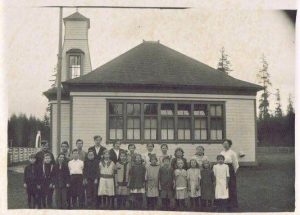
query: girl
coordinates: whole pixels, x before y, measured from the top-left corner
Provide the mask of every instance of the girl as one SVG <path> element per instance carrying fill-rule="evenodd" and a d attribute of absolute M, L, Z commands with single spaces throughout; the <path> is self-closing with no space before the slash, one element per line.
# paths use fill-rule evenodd
<path fill-rule="evenodd" d="M 128 145 L 128 150 L 129 152 L 127 156 L 127 160 L 130 165 L 130 167 L 135 159 L 135 155 L 136 155 L 135 151 L 136 147 L 135 144 L 131 143 Z"/>
<path fill-rule="evenodd" d="M 157 204 L 158 196 L 159 196 L 158 181 L 158 175 L 160 166 L 156 164 L 158 160 L 155 154 L 154 154 L 150 156 L 150 164 L 147 168 L 146 171 L 146 176 L 147 200 L 147 208 L 151 210 L 154 210 Z"/>
<path fill-rule="evenodd" d="M 129 195 L 128 182 L 129 173 L 130 165 L 127 160 L 127 154 L 125 151 L 121 151 L 120 154 L 120 160 L 116 165 L 116 173 L 115 177 L 116 187 L 117 201 L 117 205 L 118 209 L 125 209 L 126 207 L 126 199 L 128 196 Z"/>
<path fill-rule="evenodd" d="M 221 153 L 221 155 L 223 155 L 225 159 L 224 162 L 228 165 L 229 169 L 230 178 L 229 181 L 229 209 L 233 209 L 238 207 L 237 193 L 236 178 L 237 171 L 239 167 L 238 158 L 235 152 L 231 149 L 232 143 L 232 141 L 228 139 L 226 139 L 225 141 L 224 139 L 223 146 L 224 150 Z"/>
<path fill-rule="evenodd" d="M 225 211 L 226 209 L 226 204 L 229 197 L 228 187 L 229 177 L 229 169 L 227 165 L 225 164 L 224 163 L 224 156 L 222 155 L 218 155 L 217 158 L 217 163 L 218 164 L 214 165 L 213 169 L 215 180 L 215 198 L 217 202 L 217 206 L 219 211 Z"/>
<path fill-rule="evenodd" d="M 187 175 L 188 187 L 190 199 L 192 210 L 197 210 L 195 209 L 199 208 L 199 203 L 201 194 L 200 187 L 200 178 L 201 180 L 200 170 L 197 162 L 196 159 L 191 159 L 190 164 L 190 169 L 187 170 Z"/>
<path fill-rule="evenodd" d="M 177 159 L 177 165 L 176 163 L 177 168 L 174 173 L 175 180 L 176 198 L 176 204 L 180 211 L 185 209 L 185 200 L 188 196 L 187 191 L 187 172 L 184 168 L 184 161 L 181 159 Z"/>
<path fill-rule="evenodd" d="M 113 209 L 114 197 L 115 193 L 114 178 L 115 164 L 110 159 L 110 155 L 109 150 L 105 150 L 103 153 L 103 159 L 99 164 L 100 175 L 99 179 L 98 196 L 102 199 L 101 203 L 105 209 Z"/>
<path fill-rule="evenodd" d="M 54 180 L 55 195 L 56 205 L 58 209 L 65 209 L 68 207 L 67 200 L 67 190 L 70 186 L 70 174 L 69 169 L 65 161 L 65 155 L 64 153 L 60 153 L 57 159 L 57 163 L 55 164 L 53 169 L 54 175 L 53 182 Z"/>
<path fill-rule="evenodd" d="M 135 158 L 129 172 L 129 182 L 128 182 L 131 195 L 132 195 L 133 203 L 133 208 L 136 209 L 142 209 L 143 201 L 143 196 L 145 193 L 145 181 L 146 169 L 145 165 L 143 165 L 142 157 L 140 154 L 136 154 L 134 158 Z"/>
<path fill-rule="evenodd" d="M 202 199 L 205 203 L 205 207 L 213 207 L 214 201 L 214 174 L 212 170 L 211 169 L 209 161 L 203 161 L 203 167 L 201 171 L 201 178 L 200 182 L 201 190 L 201 197 Z"/>
<path fill-rule="evenodd" d="M 207 156 L 204 155 L 204 147 L 200 146 L 197 146 L 196 148 L 196 152 L 194 156 L 192 157 L 195 158 L 200 168 L 202 169 L 202 162 L 206 160 L 208 160 Z"/>
<path fill-rule="evenodd" d="M 99 175 L 99 161 L 95 159 L 95 156 L 93 151 L 91 150 L 89 150 L 87 154 L 87 158 L 84 162 L 84 166 L 83 173 L 85 188 L 86 190 L 87 206 L 89 209 L 93 209 L 96 208 L 97 187 Z"/>
<path fill-rule="evenodd" d="M 161 167 L 163 164 L 163 158 L 165 157 L 169 157 L 171 160 L 172 156 L 170 155 L 168 155 L 168 145 L 166 143 L 162 143 L 164 144 L 161 144 L 161 151 L 162 153 L 159 157 L 159 163 Z"/>
<path fill-rule="evenodd" d="M 174 155 L 175 156 L 172 160 L 171 165 L 174 170 L 177 169 L 176 163 L 177 165 L 177 160 L 182 160 L 183 164 L 183 169 L 185 169 L 186 170 L 188 165 L 187 164 L 187 160 L 182 156 L 184 156 L 184 152 L 182 148 L 176 148 Z"/>

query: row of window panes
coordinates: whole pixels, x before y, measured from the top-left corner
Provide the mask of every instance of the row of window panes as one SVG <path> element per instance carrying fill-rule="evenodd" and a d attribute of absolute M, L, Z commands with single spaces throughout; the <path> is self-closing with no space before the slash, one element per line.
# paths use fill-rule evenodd
<path fill-rule="evenodd" d="M 175 112 L 175 104 L 171 103 L 165 103 L 161 104 L 160 114 L 163 116 L 173 116 Z M 127 115 L 140 115 L 141 113 L 141 104 L 132 103 L 128 103 L 127 105 L 126 112 Z M 123 115 L 123 104 L 121 103 L 110 103 L 109 106 L 109 114 L 112 115 Z M 196 116 L 207 116 L 207 105 L 205 104 L 194 104 L 193 115 Z M 144 115 L 158 115 L 158 104 L 149 103 L 148 104 L 144 104 Z M 177 115 L 188 116 L 192 115 L 191 114 L 191 104 L 178 104 L 177 111 Z M 210 105 L 210 114 L 211 116 L 222 117 L 222 106 L 220 105 Z"/>
<path fill-rule="evenodd" d="M 127 139 L 132 140 L 139 140 L 140 138 L 141 125 L 140 118 L 136 117 L 127 117 Z M 161 140 L 174 140 L 174 117 L 162 117 L 161 122 Z M 109 121 L 110 135 L 110 139 L 123 139 L 123 117 L 110 117 Z M 146 117 L 144 121 L 144 140 L 157 140 L 157 118 L 151 117 Z M 191 120 L 188 116 L 187 118 L 181 117 L 178 120 L 178 140 L 191 140 Z M 208 131 L 206 118 L 194 118 L 194 140 L 207 140 L 207 131 Z M 223 137 L 223 118 L 212 118 L 211 121 L 211 136 L 210 134 L 212 140 L 221 140 Z"/>

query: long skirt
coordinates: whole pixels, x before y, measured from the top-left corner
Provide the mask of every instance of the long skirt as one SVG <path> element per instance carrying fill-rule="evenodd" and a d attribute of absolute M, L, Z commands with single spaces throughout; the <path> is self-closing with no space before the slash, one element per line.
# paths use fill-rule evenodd
<path fill-rule="evenodd" d="M 230 179 L 229 180 L 229 199 L 228 204 L 229 202 L 229 207 L 233 207 L 234 208 L 238 207 L 237 193 L 237 189 L 236 174 L 235 172 L 232 164 L 228 164 L 229 168 Z"/>

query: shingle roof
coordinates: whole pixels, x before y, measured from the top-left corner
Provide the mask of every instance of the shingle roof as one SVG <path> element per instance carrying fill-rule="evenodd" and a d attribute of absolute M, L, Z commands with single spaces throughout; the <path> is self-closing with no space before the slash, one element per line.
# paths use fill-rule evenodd
<path fill-rule="evenodd" d="M 207 87 L 211 88 L 216 87 L 219 89 L 224 88 L 239 89 L 257 91 L 262 89 L 261 86 L 236 79 L 222 72 L 191 58 L 157 42 L 144 42 L 89 73 L 83 76 L 64 82 L 64 85 L 84 85 L 91 84 L 115 86 L 121 85 L 164 86 L 176 86 L 189 87 L 187 86 Z"/>

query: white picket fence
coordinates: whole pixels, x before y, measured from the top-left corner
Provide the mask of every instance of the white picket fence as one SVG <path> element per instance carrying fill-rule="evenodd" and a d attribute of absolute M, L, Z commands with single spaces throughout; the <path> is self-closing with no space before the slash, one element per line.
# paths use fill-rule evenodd
<path fill-rule="evenodd" d="M 11 164 L 25 161 L 29 160 L 29 156 L 32 154 L 36 153 L 38 150 L 38 148 L 34 148 L 16 147 L 10 147 L 8 150 L 8 164 Z"/>

